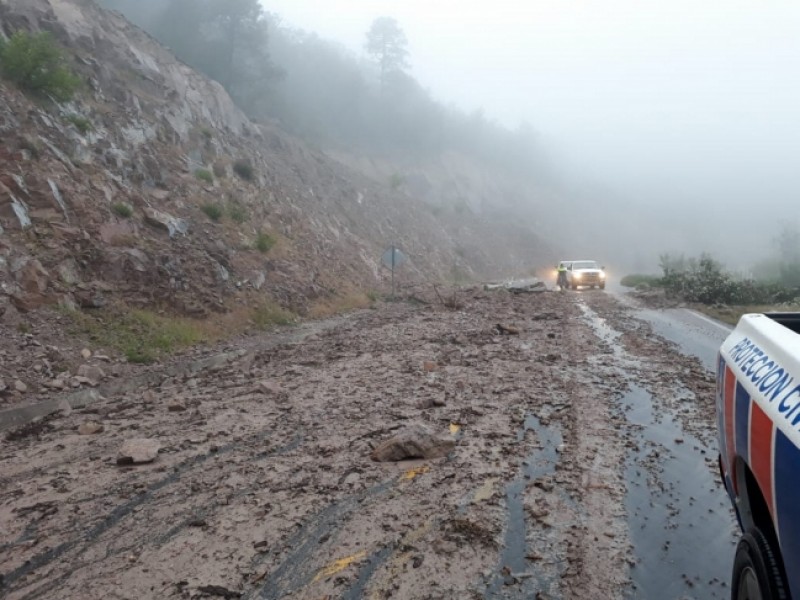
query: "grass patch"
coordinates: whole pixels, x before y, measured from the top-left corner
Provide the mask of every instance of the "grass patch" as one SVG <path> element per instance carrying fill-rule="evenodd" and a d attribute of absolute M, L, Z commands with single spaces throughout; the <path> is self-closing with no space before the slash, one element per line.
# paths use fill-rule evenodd
<path fill-rule="evenodd" d="M 658 287 L 661 283 L 661 277 L 656 275 L 636 274 L 630 274 L 623 277 L 620 282 L 622 286 L 633 288 L 643 285 L 647 285 L 653 287 Z"/>
<path fill-rule="evenodd" d="M 255 174 L 252 163 L 246 159 L 239 159 L 234 162 L 232 167 L 234 172 L 242 179 L 248 181 L 253 181 Z"/>
<path fill-rule="evenodd" d="M 251 320 L 258 328 L 263 329 L 278 325 L 289 325 L 295 323 L 296 319 L 296 315 L 290 311 L 271 301 L 267 301 L 254 309 L 250 317 Z"/>
<path fill-rule="evenodd" d="M 93 129 L 91 122 L 86 118 L 76 114 L 70 114 L 65 119 L 75 127 L 82 135 L 86 135 L 90 131 Z"/>
<path fill-rule="evenodd" d="M 249 214 L 245 206 L 244 206 L 238 202 L 230 202 L 226 208 L 226 212 L 231 220 L 236 223 L 241 224 L 249 220 Z"/>
<path fill-rule="evenodd" d="M 784 312 L 800 312 L 800 305 L 795 304 L 789 305 L 739 305 L 729 306 L 697 305 L 695 308 L 699 311 L 719 321 L 735 326 L 738 322 L 742 315 L 753 313 Z"/>
<path fill-rule="evenodd" d="M 214 222 L 219 222 L 223 215 L 223 209 L 218 204 L 212 203 L 206 203 L 201 206 L 201 210 Z"/>
<path fill-rule="evenodd" d="M 315 301 L 309 310 L 308 316 L 315 319 L 328 317 L 338 314 L 371 307 L 373 301 L 367 292 L 354 291 Z"/>
<path fill-rule="evenodd" d="M 266 253 L 276 245 L 276 239 L 268 233 L 262 231 L 258 233 L 256 239 L 254 243 L 255 248 L 262 253 Z"/>
<path fill-rule="evenodd" d="M 206 169 L 201 168 L 196 170 L 195 170 L 194 174 L 197 179 L 209 184 L 213 184 L 214 180 L 214 176 L 213 176 L 212 172 Z"/>
<path fill-rule="evenodd" d="M 130 218 L 133 214 L 133 210 L 131 206 L 126 203 L 122 202 L 118 202 L 113 204 L 111 208 L 112 212 L 117 216 L 125 219 Z"/>
<path fill-rule="evenodd" d="M 79 311 L 66 311 L 72 318 L 74 325 L 73 332 L 85 335 L 99 347 L 108 348 L 118 351 L 131 363 L 148 364 L 156 361 L 177 351 L 208 340 L 210 336 L 203 322 L 185 318 L 160 315 L 149 310 L 134 310 L 107 312 L 96 317 L 85 314 Z"/>

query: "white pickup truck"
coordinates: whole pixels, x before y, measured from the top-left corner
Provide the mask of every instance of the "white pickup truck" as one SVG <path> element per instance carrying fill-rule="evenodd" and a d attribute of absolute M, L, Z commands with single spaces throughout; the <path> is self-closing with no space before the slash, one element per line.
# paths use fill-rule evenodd
<path fill-rule="evenodd" d="M 721 346 L 718 363 L 716 404 L 722 478 L 733 503 L 743 534 L 734 558 L 732 600 L 800 599 L 800 333 L 800 313 L 746 314 Z"/>

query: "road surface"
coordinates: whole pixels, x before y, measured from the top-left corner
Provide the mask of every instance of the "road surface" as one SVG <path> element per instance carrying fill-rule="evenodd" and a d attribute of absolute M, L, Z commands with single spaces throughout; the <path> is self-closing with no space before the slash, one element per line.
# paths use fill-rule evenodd
<path fill-rule="evenodd" d="M 716 472 L 713 406 L 714 378 L 708 367 L 724 331 L 687 313 L 651 312 L 602 291 L 525 294 L 469 289 L 457 293 L 458 309 L 443 307 L 437 300 L 389 303 L 283 341 L 255 338 L 243 352 L 193 370 L 165 370 L 162 377 L 148 376 L 75 409 L 65 408 L 25 426 L 7 430 L 0 444 L 0 596 L 15 600 L 43 598 L 301 598 L 489 598 L 725 598 L 734 549 L 735 523 Z M 373 461 L 375 449 L 404 434 L 423 435 L 438 457 L 384 462 Z M 120 459 L 122 446 L 133 439 L 142 453 L 158 448 L 143 465 Z"/>

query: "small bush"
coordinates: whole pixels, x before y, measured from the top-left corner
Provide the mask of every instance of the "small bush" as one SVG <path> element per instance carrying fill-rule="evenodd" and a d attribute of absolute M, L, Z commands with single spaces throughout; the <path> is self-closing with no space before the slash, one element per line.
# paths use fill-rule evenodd
<path fill-rule="evenodd" d="M 93 129 L 91 122 L 86 118 L 76 114 L 73 114 L 66 117 L 66 121 L 70 122 L 83 136 Z"/>
<path fill-rule="evenodd" d="M 400 188 L 403 184 L 405 180 L 403 176 L 397 173 L 393 173 L 389 180 L 389 184 L 392 190 L 396 190 Z"/>
<path fill-rule="evenodd" d="M 206 169 L 200 169 L 195 170 L 194 174 L 196 178 L 209 184 L 212 184 L 214 180 L 212 173 Z"/>
<path fill-rule="evenodd" d="M 236 223 L 241 224 L 245 222 L 249 219 L 249 215 L 247 210 L 244 206 L 237 202 L 230 202 L 227 207 L 227 212 L 230 219 Z"/>
<path fill-rule="evenodd" d="M 213 173 L 216 178 L 220 179 L 224 178 L 227 174 L 227 169 L 225 163 L 221 162 L 222 161 L 218 161 L 214 163 L 213 168 Z"/>
<path fill-rule="evenodd" d="M 254 177 L 254 169 L 250 161 L 246 159 L 238 159 L 233 164 L 233 170 L 238 176 L 244 180 L 249 181 L 253 181 Z"/>
<path fill-rule="evenodd" d="M 263 253 L 266 253 L 274 246 L 276 242 L 275 238 L 265 232 L 258 232 L 254 245 L 256 249 Z"/>
<path fill-rule="evenodd" d="M 212 130 L 206 127 L 202 127 L 200 130 L 201 135 L 208 141 L 209 141 L 213 138 L 213 134 Z"/>
<path fill-rule="evenodd" d="M 8 42 L 0 43 L 0 71 L 3 77 L 13 82 L 25 91 L 41 96 L 50 96 L 60 102 L 68 101 L 73 97 L 79 86 L 79 80 L 66 65 L 61 51 L 49 33 L 32 34 L 18 30 Z"/>
<path fill-rule="evenodd" d="M 658 287 L 661 283 L 661 277 L 653 275 L 639 274 L 631 274 L 623 277 L 620 282 L 622 286 L 634 288 L 644 284 L 652 287 Z"/>
<path fill-rule="evenodd" d="M 219 222 L 219 221 L 223 215 L 223 210 L 218 204 L 210 203 L 206 203 L 201 206 L 202 211 L 214 222 Z"/>
<path fill-rule="evenodd" d="M 114 214 L 121 218 L 130 218 L 133 214 L 133 210 L 131 206 L 123 202 L 119 202 L 112 205 L 111 209 Z"/>

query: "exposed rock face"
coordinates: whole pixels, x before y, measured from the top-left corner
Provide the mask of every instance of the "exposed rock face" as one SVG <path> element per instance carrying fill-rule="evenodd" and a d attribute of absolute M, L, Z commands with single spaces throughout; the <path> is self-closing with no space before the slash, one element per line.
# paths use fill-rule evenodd
<path fill-rule="evenodd" d="M 412 259 L 398 274 L 398 278 L 447 277 L 455 264 L 472 276 L 520 266 L 511 256 L 533 257 L 538 249 L 533 235 L 524 243 L 485 224 L 480 216 L 465 215 L 448 227 L 417 200 L 389 189 L 385 182 L 367 179 L 318 151 L 312 151 L 272 125 L 255 125 L 237 108 L 222 87 L 176 60 L 169 51 L 116 13 L 104 11 L 89 0 L 0 0 L 0 29 L 6 36 L 18 29 L 51 31 L 70 57 L 72 65 L 86 85 L 70 105 L 49 108 L 36 104 L 8 83 L 0 82 L 0 297 L 8 296 L 19 310 L 32 310 L 44 304 L 60 303 L 95 308 L 116 296 L 138 305 L 158 304 L 191 314 L 226 310 L 229 306 L 260 302 L 265 294 L 302 313 L 316 299 L 347 287 L 377 288 L 382 277 L 378 259 L 388 243 L 399 243 Z M 230 197 L 248 214 L 244 223 L 234 223 L 225 215 L 218 224 L 200 209 L 212 204 L 223 209 Z M 253 247 L 258 232 L 268 232 L 279 244 L 265 256 Z M 253 166 L 253 182 L 235 177 L 229 165 L 245 159 Z M 199 167 L 218 173 L 213 185 L 204 184 L 193 175 Z M 75 114 L 87 120 L 92 128 L 82 133 L 64 117 Z M 9 276 L 8 266 L 21 261 L 28 265 L 20 275 Z M 458 258 L 467 250 L 469 264 Z"/>

